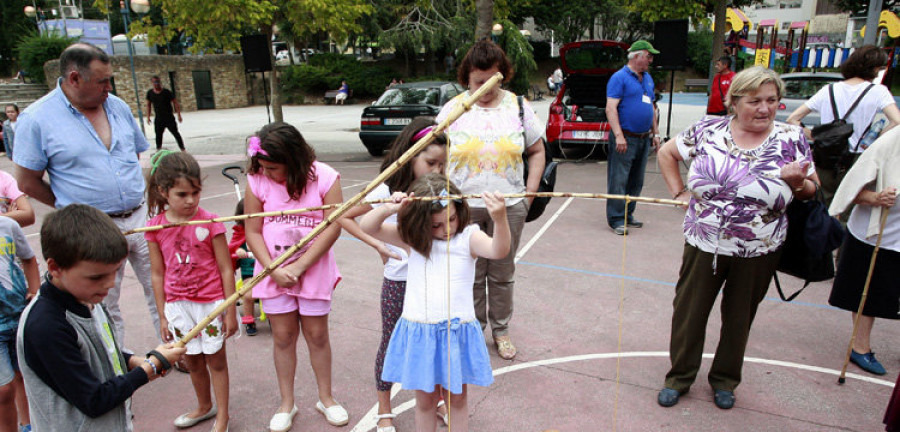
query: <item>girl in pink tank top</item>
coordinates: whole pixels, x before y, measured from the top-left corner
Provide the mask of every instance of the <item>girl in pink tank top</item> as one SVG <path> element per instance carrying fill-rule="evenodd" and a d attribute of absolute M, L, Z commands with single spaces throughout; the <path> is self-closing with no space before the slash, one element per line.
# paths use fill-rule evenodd
<path fill-rule="evenodd" d="M 331 395 L 331 350 L 327 323 L 333 289 L 341 279 L 331 247 L 340 235 L 340 225 L 335 224 L 325 230 L 302 250 L 289 259 L 253 288 L 253 297 L 261 300 L 263 311 L 268 315 L 273 335 L 273 357 L 282 402 L 268 425 L 271 431 L 287 431 L 299 409 L 295 406 L 294 381 L 297 358 L 296 345 L 302 328 L 310 354 L 310 360 L 319 386 L 317 408 L 333 426 L 349 423 L 349 414 Z M 327 165 L 316 161 L 314 152 L 297 129 L 287 123 L 274 123 L 264 127 L 248 139 L 248 154 L 250 158 L 245 204 L 245 213 L 270 212 L 335 204 L 343 202 L 338 172 Z M 289 215 L 248 219 L 245 224 L 247 244 L 257 261 L 256 273 L 261 271 L 305 236 L 329 214 L 331 210 Z"/>

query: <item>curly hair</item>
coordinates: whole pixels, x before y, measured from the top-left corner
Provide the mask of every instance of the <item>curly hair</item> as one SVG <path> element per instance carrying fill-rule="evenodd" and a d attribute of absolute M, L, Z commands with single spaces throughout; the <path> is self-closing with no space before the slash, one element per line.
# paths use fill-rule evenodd
<path fill-rule="evenodd" d="M 855 50 L 840 67 L 840 72 L 845 79 L 857 78 L 861 78 L 865 80 L 873 80 L 877 75 L 878 69 L 887 65 L 889 58 L 887 54 L 879 47 L 872 45 L 865 45 Z"/>

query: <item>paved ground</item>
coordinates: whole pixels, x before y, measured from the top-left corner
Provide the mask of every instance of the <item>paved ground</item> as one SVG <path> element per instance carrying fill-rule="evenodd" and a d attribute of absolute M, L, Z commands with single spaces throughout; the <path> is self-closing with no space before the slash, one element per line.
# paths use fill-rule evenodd
<path fill-rule="evenodd" d="M 773 290 L 760 308 L 747 350 L 743 384 L 737 389 L 737 407 L 727 412 L 714 407 L 705 378 L 710 360 L 705 358 L 696 386 L 675 408 L 660 408 L 655 399 L 669 365 L 667 355 L 672 302 L 683 242 L 680 225 L 684 213 L 673 208 L 639 205 L 637 215 L 646 225 L 623 239 L 605 227 L 603 201 L 554 199 L 543 218 L 526 226 L 519 257 L 515 314 L 511 334 L 521 351 L 515 361 L 501 361 L 489 347 L 496 380 L 490 388 L 470 388 L 470 429 L 481 431 L 636 431 L 659 430 L 686 431 L 881 431 L 881 419 L 900 366 L 900 348 L 896 344 L 900 327 L 879 319 L 873 333 L 873 348 L 890 373 L 881 380 L 850 366 L 846 385 L 836 385 L 850 331 L 850 314 L 826 306 L 830 283 L 814 283 L 795 303 L 783 303 Z M 379 305 L 381 266 L 376 253 L 345 233 L 334 247 L 344 279 L 335 293 L 330 323 L 334 360 L 334 394 L 351 413 L 350 426 L 338 429 L 328 425 L 315 410 L 316 392 L 306 350 L 300 343 L 296 388 L 299 411 L 293 430 L 371 432 L 374 401 L 373 361 L 380 337 Z M 223 165 L 241 161 L 241 138 L 266 121 L 263 107 L 187 114 L 184 128 L 189 147 L 197 149 L 205 174 L 203 207 L 219 214 L 231 214 L 236 201 L 231 184 L 219 172 Z M 229 341 L 232 431 L 264 431 L 278 402 L 269 326 L 262 324 L 258 337 L 243 336 Z M 367 157 L 358 141 L 334 138 L 334 146 L 313 136 L 330 134 L 308 107 L 287 110 L 286 120 L 298 123 L 321 157 L 341 172 L 345 196 L 350 196 L 376 175 L 379 161 Z M 174 373 L 141 389 L 134 398 L 136 431 L 170 431 L 173 419 L 196 403 L 187 375 Z M 122 300 L 127 323 L 127 345 L 140 352 L 157 344 L 139 288 L 129 269 Z M 557 191 L 605 192 L 605 162 L 562 164 Z M 398 431 L 413 431 L 412 392 L 400 391 L 394 398 Z M 653 160 L 648 168 L 645 196 L 669 197 Z M 347 130 L 354 127 L 360 107 L 317 107 L 318 115 L 346 117 Z M 714 310 L 707 335 L 706 353 L 713 352 L 718 338 L 719 314 Z M 676 104 L 682 126 L 702 107 Z M 33 247 L 39 249 L 36 225 L 26 229 Z M 799 281 L 784 277 L 788 290 L 799 289 Z M 189 430 L 207 430 L 212 424 L 204 423 Z M 38 204 L 39 221 L 48 209 Z M 10 162 L 2 160 L 0 169 L 10 170 Z"/>

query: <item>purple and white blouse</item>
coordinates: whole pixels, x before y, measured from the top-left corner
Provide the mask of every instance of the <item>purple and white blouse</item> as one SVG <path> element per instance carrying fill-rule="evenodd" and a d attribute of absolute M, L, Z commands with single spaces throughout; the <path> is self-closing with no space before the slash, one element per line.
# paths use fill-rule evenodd
<path fill-rule="evenodd" d="M 720 117 L 707 117 L 691 126 L 676 137 L 677 148 L 683 159 L 692 161 L 688 174 L 687 186 L 692 195 L 684 221 L 684 233 L 687 243 L 705 252 L 740 257 L 757 257 L 773 252 L 781 246 L 787 234 L 787 221 L 785 211 L 793 196 L 791 188 L 781 177 L 781 168 L 790 162 L 807 160 L 811 162 L 809 174 L 814 172 L 809 144 L 799 127 L 779 122 L 774 122 L 774 128 L 764 143 L 751 150 L 740 149 L 734 143 L 731 131 L 732 116 Z"/>

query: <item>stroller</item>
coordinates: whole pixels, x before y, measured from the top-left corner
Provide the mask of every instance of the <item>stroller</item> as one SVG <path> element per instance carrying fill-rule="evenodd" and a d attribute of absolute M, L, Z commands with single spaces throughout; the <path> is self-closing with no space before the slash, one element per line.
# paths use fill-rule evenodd
<path fill-rule="evenodd" d="M 259 302 L 254 300 L 251 296 L 246 298 L 242 298 L 242 304 L 241 323 L 246 326 L 246 331 L 248 336 L 255 336 L 257 332 L 255 325 L 254 315 L 255 303 Z M 237 176 L 229 172 L 236 170 L 243 174 L 245 169 L 238 165 L 230 165 L 222 169 L 222 175 L 229 179 L 233 182 L 236 196 L 239 203 L 242 199 L 240 182 Z M 240 290 L 243 286 L 243 279 L 239 276 L 236 280 L 236 290 Z M 260 304 L 260 321 L 266 321 L 266 316 Z M 252 254 L 248 250 L 249 258 L 252 258 Z"/>

